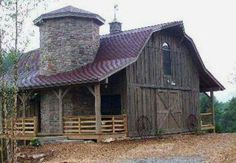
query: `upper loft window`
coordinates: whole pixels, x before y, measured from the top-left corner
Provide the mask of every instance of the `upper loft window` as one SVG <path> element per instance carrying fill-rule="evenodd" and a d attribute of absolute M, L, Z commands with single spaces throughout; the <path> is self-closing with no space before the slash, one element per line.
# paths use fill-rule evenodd
<path fill-rule="evenodd" d="M 170 48 L 168 43 L 164 42 L 162 45 L 162 52 L 163 58 L 162 56 L 163 62 L 163 67 L 164 75 L 171 75 L 171 61 Z"/>

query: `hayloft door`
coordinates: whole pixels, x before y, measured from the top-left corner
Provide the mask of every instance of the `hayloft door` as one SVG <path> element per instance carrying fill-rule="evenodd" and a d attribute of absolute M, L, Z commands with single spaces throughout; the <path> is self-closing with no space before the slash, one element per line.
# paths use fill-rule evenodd
<path fill-rule="evenodd" d="M 157 114 L 156 127 L 158 131 L 162 130 L 165 132 L 170 133 L 168 132 L 174 133 L 172 132 L 177 132 L 181 131 L 183 125 L 182 124 L 182 114 L 181 103 L 178 91 L 161 90 L 157 90 L 156 95 L 156 103 Z"/>

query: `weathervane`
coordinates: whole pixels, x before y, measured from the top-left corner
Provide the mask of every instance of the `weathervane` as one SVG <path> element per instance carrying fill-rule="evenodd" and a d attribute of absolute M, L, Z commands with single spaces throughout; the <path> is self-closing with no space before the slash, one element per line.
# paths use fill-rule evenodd
<path fill-rule="evenodd" d="M 114 7 L 114 21 L 113 19 L 114 22 L 117 21 L 117 16 L 118 8 L 118 4 L 115 4 Z"/>

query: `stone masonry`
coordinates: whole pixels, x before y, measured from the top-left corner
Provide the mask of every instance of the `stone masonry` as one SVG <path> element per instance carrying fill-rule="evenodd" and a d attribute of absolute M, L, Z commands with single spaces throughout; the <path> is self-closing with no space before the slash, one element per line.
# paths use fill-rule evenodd
<path fill-rule="evenodd" d="M 40 75 L 49 75 L 61 72 L 69 71 L 82 66 L 89 63 L 93 62 L 98 49 L 100 40 L 99 37 L 99 25 L 95 23 L 92 19 L 84 19 L 80 18 L 64 17 L 66 18 L 51 19 L 46 21 L 40 25 L 40 50 L 42 54 L 40 60 Z"/>
<path fill-rule="evenodd" d="M 44 133 L 58 133 L 60 132 L 59 123 L 58 100 L 54 93 L 53 92 L 49 90 L 50 91 L 45 91 L 41 92 L 40 108 L 41 124 L 41 132 Z"/>

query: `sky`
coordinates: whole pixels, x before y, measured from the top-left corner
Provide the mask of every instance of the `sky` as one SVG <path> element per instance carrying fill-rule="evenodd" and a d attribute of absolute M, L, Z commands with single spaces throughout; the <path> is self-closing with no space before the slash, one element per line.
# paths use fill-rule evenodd
<path fill-rule="evenodd" d="M 46 8 L 43 3 L 33 11 L 27 22 L 28 27 L 35 30 L 35 35 L 31 39 L 31 43 L 26 50 L 31 50 L 39 47 L 39 33 L 38 28 L 33 25 L 32 21 L 37 17 L 43 13 L 64 7 L 70 5 L 89 11 L 96 13 L 106 19 L 105 25 L 100 28 L 100 34 L 105 34 L 109 32 L 109 27 L 108 23 L 113 20 L 114 10 L 114 4 L 118 4 L 119 11 L 117 13 L 118 20 L 122 23 L 123 30 L 153 25 L 166 22 L 183 20 L 186 33 L 192 37 L 196 45 L 205 65 L 210 72 L 226 87 L 225 91 L 218 92 L 215 94 L 218 100 L 224 102 L 230 99 L 234 96 L 236 96 L 236 85 L 233 81 L 233 73 L 236 72 L 236 50 L 235 46 L 236 30 L 236 21 L 235 17 L 236 13 L 236 0 L 186 0 L 107 0 L 48 0 Z"/>

